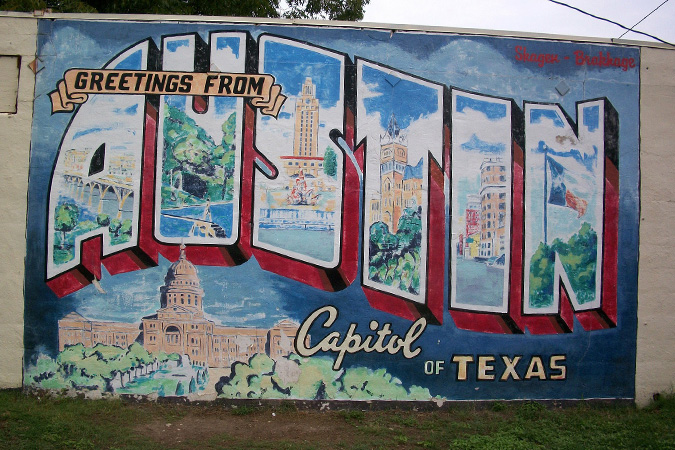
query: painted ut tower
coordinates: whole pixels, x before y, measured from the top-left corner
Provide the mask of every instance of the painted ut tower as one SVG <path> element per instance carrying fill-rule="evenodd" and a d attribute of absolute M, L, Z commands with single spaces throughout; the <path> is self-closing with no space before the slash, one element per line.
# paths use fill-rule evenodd
<path fill-rule="evenodd" d="M 307 77 L 302 87 L 301 96 L 296 103 L 295 115 L 294 144 L 294 157 L 310 157 L 314 158 L 318 157 L 318 137 L 319 115 L 319 102 L 315 94 L 315 86 L 312 82 L 311 78 Z"/>

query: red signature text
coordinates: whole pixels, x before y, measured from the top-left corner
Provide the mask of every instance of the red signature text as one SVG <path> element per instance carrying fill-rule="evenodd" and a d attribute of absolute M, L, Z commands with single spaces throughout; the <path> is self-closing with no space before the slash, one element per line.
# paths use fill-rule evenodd
<path fill-rule="evenodd" d="M 540 68 L 547 64 L 555 64 L 559 62 L 559 54 L 539 53 L 540 54 L 532 53 L 528 53 L 526 47 L 522 46 L 516 46 L 515 49 L 516 54 L 515 59 L 518 61 L 538 63 L 537 64 Z"/>
<path fill-rule="evenodd" d="M 587 55 L 581 50 L 574 51 L 576 65 L 582 65 L 608 67 L 620 67 L 623 71 L 627 71 L 629 68 L 633 68 L 636 66 L 634 58 L 612 58 L 608 50 L 605 55 L 601 50 L 598 56 L 593 56 Z"/>

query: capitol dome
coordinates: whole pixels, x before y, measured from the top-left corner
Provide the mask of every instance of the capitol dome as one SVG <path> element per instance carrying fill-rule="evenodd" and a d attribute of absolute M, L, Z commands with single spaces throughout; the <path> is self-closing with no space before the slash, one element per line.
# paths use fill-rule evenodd
<path fill-rule="evenodd" d="M 178 260 L 172 263 L 165 278 L 165 282 L 167 285 L 176 279 L 181 279 L 195 281 L 199 287 L 199 280 L 195 266 L 187 260 L 185 252 L 185 245 L 181 243 L 180 250 L 180 255 Z"/>
<path fill-rule="evenodd" d="M 185 245 L 181 243 L 180 250 L 180 255 L 178 260 L 171 264 L 165 277 L 165 285 L 160 288 L 161 294 L 160 302 L 162 308 L 179 306 L 185 308 L 202 310 L 202 299 L 204 292 L 200 286 L 200 281 L 198 276 L 196 267 L 186 259 Z"/>

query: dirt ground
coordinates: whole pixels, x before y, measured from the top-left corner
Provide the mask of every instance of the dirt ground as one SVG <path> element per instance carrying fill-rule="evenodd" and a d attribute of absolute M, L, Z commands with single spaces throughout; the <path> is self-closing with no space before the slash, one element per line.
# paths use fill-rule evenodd
<path fill-rule="evenodd" d="M 447 402 L 441 405 L 431 402 L 331 401 L 310 401 L 222 399 L 211 401 L 163 398 L 152 401 L 134 396 L 94 401 L 80 397 L 45 396 L 45 392 L 28 395 L 19 390 L 0 391 L 0 449 L 89 450 L 100 449 L 193 450 L 315 449 L 459 449 L 470 450 L 501 449 L 592 448 L 632 450 L 636 448 L 675 449 L 675 400 L 670 394 L 644 409 L 637 409 L 628 401 L 506 402 Z"/>
<path fill-rule="evenodd" d="M 190 412 L 183 417 L 170 422 L 154 421 L 138 426 L 136 431 L 141 435 L 146 436 L 150 441 L 160 443 L 167 448 L 189 448 L 195 443 L 210 443 L 214 445 L 225 442 L 242 446 L 246 443 L 269 443 L 278 442 L 303 444 L 323 448 L 333 448 L 341 444 L 348 444 L 348 437 L 356 428 L 336 412 L 321 414 L 303 411 L 278 413 L 268 410 L 260 411 L 238 416 L 227 413 L 207 412 L 201 409 L 199 413 Z M 330 436 L 341 437 L 335 442 Z"/>
<path fill-rule="evenodd" d="M 403 405 L 400 409 L 388 402 L 381 404 L 377 402 L 265 401 L 238 401 L 234 400 L 186 404 L 180 401 L 174 402 L 164 400 L 158 403 L 162 414 L 153 414 L 153 420 L 135 425 L 133 434 L 146 437 L 149 441 L 168 449 L 192 449 L 196 445 L 203 449 L 211 448 L 246 449 L 259 448 L 320 449 L 349 448 L 419 448 L 417 444 L 424 441 L 434 429 L 458 413 L 463 418 L 475 414 L 474 408 L 459 408 L 455 414 L 449 414 L 432 403 Z M 140 403 L 141 408 L 153 406 Z"/>

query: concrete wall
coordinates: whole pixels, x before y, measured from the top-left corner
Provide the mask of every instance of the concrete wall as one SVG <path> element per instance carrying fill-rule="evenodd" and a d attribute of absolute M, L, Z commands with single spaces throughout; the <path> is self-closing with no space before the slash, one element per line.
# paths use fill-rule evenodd
<path fill-rule="evenodd" d="M 671 169 L 674 163 L 671 149 L 675 134 L 671 118 L 675 116 L 675 83 L 672 74 L 675 69 L 675 51 L 642 46 L 640 69 L 640 154 L 641 188 L 639 195 L 641 212 L 640 223 L 640 254 L 638 304 L 637 310 L 627 314 L 637 314 L 637 354 L 633 348 L 625 349 L 626 358 L 636 357 L 635 398 L 637 403 L 645 404 L 655 392 L 672 391 L 675 378 L 672 374 L 675 367 L 675 333 L 673 329 L 673 314 L 669 311 L 670 294 L 667 283 L 672 275 L 673 260 L 670 250 L 674 243 L 670 230 L 675 223 L 675 208 L 670 200 L 675 189 Z M 4 156 L 0 171 L 3 182 L 0 191 L 4 211 L 0 223 L 0 230 L 4 236 L 12 236 L 0 244 L 2 259 L 0 265 L 0 339 L 0 387 L 16 387 L 22 384 L 22 369 L 24 321 L 23 317 L 24 303 L 23 285 L 26 250 L 26 204 L 28 188 L 28 170 L 35 75 L 27 66 L 36 56 L 37 20 L 31 17 L 1 17 L 0 22 L 0 35 L 8 37 L 0 42 L 0 55 L 20 56 L 17 113 L 0 113 L 0 147 Z M 11 80 L 12 66 L 0 61 L 0 95 L 13 87 L 6 87 L 5 80 Z M 628 285 L 627 299 L 633 297 L 636 286 Z M 173 260 L 178 258 L 177 248 Z M 624 116 L 619 120 L 631 120 Z M 461 322 L 455 314 L 454 320 Z"/>
<path fill-rule="evenodd" d="M 673 392 L 675 380 L 674 372 L 675 364 L 675 313 L 673 309 L 675 302 L 671 285 L 673 270 L 675 239 L 673 228 L 675 224 L 675 205 L 672 200 L 675 190 L 675 180 L 672 169 L 675 164 L 675 154 L 673 145 L 675 134 L 672 119 L 675 115 L 675 52 L 670 50 L 642 48 L 641 90 L 641 195 L 640 250 L 636 387 L 636 401 L 640 404 L 647 403 L 655 392 Z"/>
<path fill-rule="evenodd" d="M 4 255 L 0 262 L 0 359 L 0 387 L 18 387 L 21 383 L 23 348 L 23 295 L 24 259 L 26 252 L 26 211 L 31 130 L 35 76 L 28 66 L 35 58 L 36 48 L 37 21 L 31 18 L 0 18 L 0 55 L 20 58 L 18 80 L 14 63 L 0 65 L 0 95 L 3 99 L 2 104 L 11 106 L 13 94 L 18 87 L 18 99 L 15 113 L 0 113 L 0 152 L 2 159 L 0 166 L 0 177 L 3 181 L 0 190 L 3 213 L 0 219 L 0 233 L 4 236 L 13 236 L 0 242 L 0 252 Z"/>

